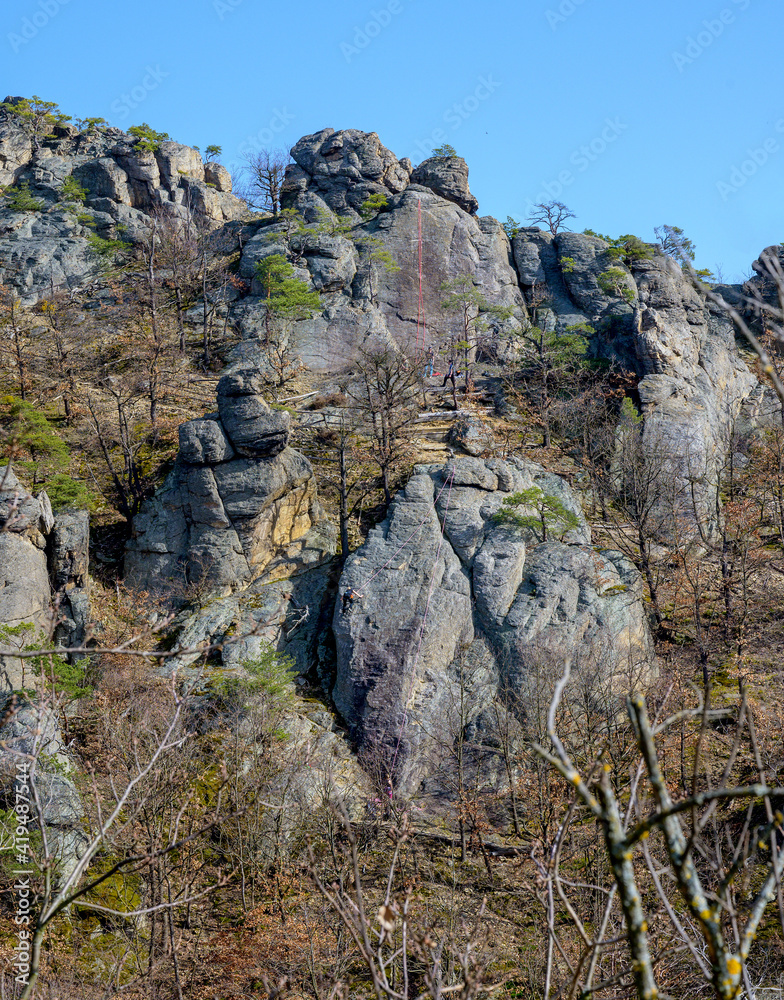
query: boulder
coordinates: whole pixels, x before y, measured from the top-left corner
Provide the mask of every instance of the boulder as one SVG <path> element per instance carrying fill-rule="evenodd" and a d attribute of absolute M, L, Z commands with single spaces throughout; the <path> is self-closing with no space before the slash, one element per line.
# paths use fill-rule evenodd
<path fill-rule="evenodd" d="M 460 416 L 449 431 L 449 441 L 474 457 L 487 453 L 492 453 L 497 444 L 492 428 L 489 424 L 474 415 Z"/>
<path fill-rule="evenodd" d="M 411 176 L 411 183 L 429 188 L 445 200 L 453 202 L 470 215 L 475 215 L 478 209 L 478 201 L 470 192 L 468 185 L 468 166 L 462 158 L 455 156 L 445 157 L 435 156 L 425 160 L 416 167 Z"/>
<path fill-rule="evenodd" d="M 215 188 L 220 192 L 228 193 L 232 193 L 232 182 L 231 175 L 227 169 L 219 163 L 209 162 L 204 165 L 204 179 L 206 184 Z"/>
<path fill-rule="evenodd" d="M 189 421 L 179 426 L 179 455 L 183 462 L 194 465 L 212 465 L 235 458 L 236 454 L 219 420 L 206 418 Z"/>
<path fill-rule="evenodd" d="M 270 577 L 286 575 L 299 561 L 312 562 L 314 547 L 324 559 L 334 552 L 334 536 L 319 534 L 324 515 L 318 502 L 316 484 L 310 464 L 302 455 L 288 447 L 289 413 L 271 410 L 259 393 L 259 380 L 254 370 L 246 366 L 225 374 L 218 383 L 218 414 L 184 424 L 180 430 L 180 451 L 173 470 L 157 495 L 145 503 L 133 523 L 133 535 L 126 552 L 126 578 L 130 586 L 165 594 L 175 603 L 194 588 L 222 594 L 243 588 L 266 573 Z"/>
<path fill-rule="evenodd" d="M 286 411 L 273 411 L 261 395 L 262 386 L 258 374 L 251 369 L 245 368 L 223 376 L 217 386 L 218 410 L 223 430 L 238 454 L 250 458 L 272 457 L 284 449 L 289 441 L 290 417 Z"/>

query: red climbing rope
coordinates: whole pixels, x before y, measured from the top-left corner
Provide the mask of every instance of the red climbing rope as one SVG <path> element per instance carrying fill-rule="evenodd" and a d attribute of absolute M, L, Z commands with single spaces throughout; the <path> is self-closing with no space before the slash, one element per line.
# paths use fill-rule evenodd
<path fill-rule="evenodd" d="M 419 355 L 420 349 L 420 327 L 422 332 L 421 347 L 422 354 L 424 353 L 426 341 L 426 326 L 424 304 L 423 292 L 422 249 L 422 232 L 421 209 L 421 200 L 418 199 L 418 308 L 417 323 L 416 354 Z"/>
<path fill-rule="evenodd" d="M 420 653 L 435 581 L 435 573 L 443 543 L 445 531 L 445 525 L 450 503 L 452 484 L 454 479 L 455 469 L 453 464 L 448 481 L 449 488 L 444 513 L 438 547 L 430 577 L 430 583 L 421 625 L 416 653 L 413 665 L 409 687 L 404 707 L 394 755 L 390 769 L 389 781 L 391 786 L 392 778 L 399 753 L 403 732 L 407 723 L 407 711 L 413 690 Z M 440 496 L 448 482 L 445 483 L 438 495 Z M 437 501 L 438 497 L 435 498 L 434 505 Z"/>

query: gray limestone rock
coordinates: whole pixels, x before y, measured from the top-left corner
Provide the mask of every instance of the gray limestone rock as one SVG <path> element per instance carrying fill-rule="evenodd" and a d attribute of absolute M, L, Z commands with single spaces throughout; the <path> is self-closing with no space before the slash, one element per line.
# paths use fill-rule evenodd
<path fill-rule="evenodd" d="M 457 445 L 469 454 L 476 457 L 486 453 L 492 453 L 497 444 L 496 438 L 489 424 L 474 416 L 462 416 L 455 422 L 450 430 L 449 437 L 450 442 Z"/>
<path fill-rule="evenodd" d="M 70 875 L 87 846 L 87 839 L 80 829 L 85 812 L 80 796 L 71 777 L 74 767 L 67 753 L 56 715 L 50 708 L 15 699 L 6 702 L 0 714 L 0 793 L 6 800 L 6 808 L 13 808 L 13 792 L 18 788 L 29 798 L 31 790 L 19 776 L 18 763 L 37 760 L 34 782 L 41 806 L 40 816 L 31 815 L 30 829 L 42 824 L 46 827 L 49 847 L 56 859 L 57 878 L 64 879 Z"/>
<path fill-rule="evenodd" d="M 456 204 L 470 215 L 475 215 L 478 209 L 478 201 L 470 192 L 468 185 L 468 166 L 462 158 L 455 156 L 451 157 L 430 157 L 416 167 L 411 176 L 411 183 L 429 188 L 441 197 Z"/>
<path fill-rule="evenodd" d="M 31 138 L 16 123 L 11 117 L 0 120 L 0 186 L 6 186 L 14 183 L 32 157 L 33 153 Z"/>
<path fill-rule="evenodd" d="M 32 304 L 51 291 L 52 285 L 60 289 L 78 289 L 99 275 L 98 259 L 87 241 L 88 231 L 59 201 L 64 180 L 71 174 L 88 193 L 83 212 L 96 215 L 97 230 L 101 236 L 115 236 L 115 231 L 105 232 L 107 219 L 124 226 L 124 238 L 133 241 L 145 236 L 151 214 L 179 218 L 198 217 L 211 226 L 247 217 L 247 205 L 232 194 L 229 175 L 219 164 L 211 165 L 208 179 L 198 152 L 175 142 L 164 142 L 156 152 L 144 151 L 132 137 L 109 127 L 82 133 L 72 127 L 58 128 L 33 151 L 31 141 L 10 114 L 0 111 L 0 184 L 28 182 L 34 195 L 45 203 L 43 212 L 22 214 L 0 209 L 0 281 L 18 290 L 25 304 Z"/>
<path fill-rule="evenodd" d="M 422 289 L 425 302 L 432 304 L 441 302 L 443 284 L 468 275 L 490 304 L 512 308 L 514 317 L 502 324 L 491 318 L 489 339 L 527 323 L 527 312 L 514 269 L 511 265 L 509 242 L 499 222 L 489 218 L 478 219 L 426 188 L 408 188 L 394 203 L 391 210 L 382 214 L 371 228 L 372 233 L 402 270 L 394 273 L 380 272 L 377 277 L 377 299 L 389 330 L 397 343 L 413 344 L 416 338 L 419 294 L 418 271 L 418 242 L 411 236 L 417 232 L 419 213 L 421 208 L 423 243 L 426 248 Z M 440 322 L 442 331 L 458 333 L 458 317 L 447 313 Z"/>
<path fill-rule="evenodd" d="M 535 464 L 519 459 L 457 459 L 447 467 L 419 467 L 405 489 L 395 498 L 387 519 L 347 561 L 340 583 L 340 594 L 354 587 L 363 597 L 344 611 L 339 603 L 333 620 L 337 650 L 337 671 L 333 698 L 361 749 L 376 756 L 380 767 L 396 775 L 396 787 L 411 793 L 427 773 L 427 738 L 454 712 L 469 664 L 472 681 L 471 714 L 478 717 L 505 687 L 520 688 L 531 662 L 546 656 L 572 657 L 586 684 L 592 679 L 623 689 L 630 678 L 648 678 L 654 669 L 653 647 L 647 625 L 639 573 L 619 553 L 595 551 L 581 508 L 565 483 Z M 537 533 L 494 521 L 505 496 L 535 486 L 556 497 L 578 516 L 579 525 L 557 541 L 542 542 Z"/>
<path fill-rule="evenodd" d="M 53 528 L 50 546 L 50 563 L 52 582 L 56 588 L 76 587 L 85 589 L 88 585 L 89 559 L 89 515 L 87 510 L 61 510 L 53 517 Z"/>
<path fill-rule="evenodd" d="M 607 316 L 631 318 L 637 297 L 637 288 L 631 274 L 622 262 L 612 259 L 607 253 L 607 244 L 599 238 L 580 234 L 563 232 L 555 238 L 559 262 L 562 266 L 563 258 L 570 258 L 571 262 L 568 268 L 562 268 L 563 279 L 570 297 L 577 307 L 589 317 L 589 322 L 598 323 Z M 610 294 L 602 289 L 599 282 L 600 275 L 612 268 L 623 273 L 622 286 L 628 289 L 632 297 L 631 305 L 623 296 Z"/>
<path fill-rule="evenodd" d="M 179 455 L 184 462 L 195 465 L 212 465 L 235 458 L 236 454 L 219 419 L 199 419 L 186 422 L 179 427 Z"/>
<path fill-rule="evenodd" d="M 349 129 L 336 132 L 331 129 L 326 129 L 300 139 L 290 151 L 296 166 L 287 168 L 281 199 L 282 207 L 300 207 L 300 197 L 307 187 L 312 188 L 328 207 L 339 214 L 350 213 L 358 218 L 359 209 L 371 194 L 397 194 L 408 186 L 410 169 L 400 163 L 391 151 L 382 145 L 377 135 Z"/>
<path fill-rule="evenodd" d="M 232 182 L 231 175 L 227 169 L 219 163 L 209 162 L 204 165 L 204 179 L 206 184 L 215 188 L 220 192 L 232 193 Z"/>
<path fill-rule="evenodd" d="M 33 498 L 12 472 L 0 466 L 0 620 L 0 624 L 12 627 L 27 626 L 18 635 L 10 634 L 3 638 L 1 645 L 21 648 L 54 631 L 54 641 L 63 646 L 79 645 L 83 641 L 90 612 L 88 571 L 89 565 L 89 519 L 87 511 L 73 510 L 53 513 L 45 491 Z M 31 683 L 30 661 L 7 656 L 1 660 L 2 680 L 1 689 L 20 689 Z"/>
<path fill-rule="evenodd" d="M 50 575 L 54 589 L 57 619 L 54 638 L 59 645 L 65 648 L 84 645 L 90 614 L 89 579 L 89 513 L 85 510 L 61 510 L 54 516 L 49 546 L 49 563 Z M 79 659 L 79 654 L 74 654 L 72 659 Z"/>
<path fill-rule="evenodd" d="M 257 373 L 252 369 L 245 368 L 223 376 L 217 386 L 218 410 L 223 428 L 229 440 L 238 454 L 251 458 L 274 456 L 287 446 L 291 418 L 286 411 L 273 411 L 262 397 L 262 385 Z"/>
<path fill-rule="evenodd" d="M 0 467 L 0 539 L 0 624 L 20 631 L 4 636 L 0 644 L 10 648 L 23 648 L 41 633 L 47 633 L 49 626 L 50 588 L 45 549 L 45 535 L 51 526 L 51 509 L 44 493 L 35 498 L 30 495 L 13 473 L 5 467 Z M 0 657 L 0 690 L 6 691 L 20 689 L 31 682 L 30 661 L 13 657 Z"/>
<path fill-rule="evenodd" d="M 323 518 L 311 466 L 303 456 L 287 446 L 289 414 L 271 410 L 259 394 L 258 376 L 247 365 L 223 376 L 218 385 L 218 415 L 188 422 L 180 428 L 180 452 L 173 471 L 155 496 L 144 504 L 133 525 L 133 536 L 127 547 L 125 565 L 129 585 L 167 595 L 174 604 L 194 588 L 223 593 L 242 588 L 266 573 L 284 575 L 295 567 L 325 558 L 334 551 L 334 536 L 317 534 Z"/>
<path fill-rule="evenodd" d="M 318 292 L 336 292 L 350 286 L 357 271 L 355 247 L 350 240 L 340 237 L 324 236 L 315 241 L 310 241 L 305 253 L 307 266 L 313 286 Z"/>
<path fill-rule="evenodd" d="M 512 241 L 514 260 L 521 284 L 525 290 L 527 303 L 541 309 L 545 300 L 556 318 L 552 328 L 561 329 L 588 321 L 588 315 L 579 309 L 569 295 L 560 266 L 554 236 L 535 227 L 522 228 Z"/>

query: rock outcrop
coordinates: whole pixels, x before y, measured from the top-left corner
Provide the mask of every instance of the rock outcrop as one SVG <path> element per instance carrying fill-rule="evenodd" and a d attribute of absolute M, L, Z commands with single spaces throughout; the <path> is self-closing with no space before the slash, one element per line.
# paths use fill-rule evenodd
<path fill-rule="evenodd" d="M 693 534 L 695 518 L 699 517 L 709 533 L 716 517 L 715 486 L 727 454 L 734 425 L 759 383 L 737 353 L 732 322 L 696 290 L 677 262 L 662 253 L 634 261 L 627 267 L 607 254 L 607 244 L 600 238 L 570 233 L 552 235 L 523 229 L 514 239 L 515 262 L 529 302 L 535 297 L 557 331 L 577 323 L 589 323 L 595 332 L 590 337 L 593 353 L 614 360 L 637 376 L 646 454 L 664 469 L 672 484 L 671 496 L 663 500 L 672 509 L 659 521 Z M 599 279 L 612 266 L 620 276 L 617 294 L 608 294 Z"/>
<path fill-rule="evenodd" d="M 336 131 L 326 128 L 314 134 L 301 138 L 290 151 L 295 164 L 287 169 L 281 195 L 282 207 L 292 207 L 302 212 L 307 221 L 314 221 L 317 208 L 332 210 L 341 215 L 347 214 L 360 221 L 360 208 L 372 194 L 395 195 L 407 188 L 412 167 L 409 161 L 399 161 L 380 141 L 376 133 L 365 133 L 354 129 Z"/>
<path fill-rule="evenodd" d="M 192 587 L 227 592 L 244 586 L 275 567 L 279 575 L 286 575 L 296 561 L 319 561 L 334 544 L 318 529 L 324 519 L 311 466 L 305 457 L 288 446 L 289 414 L 271 409 L 262 398 L 257 373 L 244 367 L 223 376 L 218 384 L 218 412 L 180 426 L 180 450 L 172 473 L 153 499 L 145 503 L 133 526 L 133 536 L 126 553 L 126 578 L 131 585 L 150 591 L 167 592 L 175 599 Z"/>
<path fill-rule="evenodd" d="M 477 202 L 468 189 L 468 168 L 460 158 L 431 157 L 412 174 L 409 160 L 400 161 L 380 143 L 377 135 L 350 130 L 335 132 L 328 129 L 302 139 L 291 149 L 295 164 L 287 168 L 282 197 L 283 206 L 298 210 L 309 224 L 322 223 L 334 213 L 356 224 L 348 235 L 311 237 L 296 263 L 298 277 L 308 280 L 323 296 L 323 313 L 293 324 L 288 347 L 312 369 L 326 372 L 339 370 L 350 364 L 364 345 L 395 344 L 412 349 L 417 338 L 419 293 L 417 228 L 421 211 L 423 250 L 423 295 L 431 313 L 439 311 L 443 284 L 468 275 L 491 305 L 512 308 L 514 318 L 502 321 L 490 316 L 490 341 L 527 323 L 526 308 L 510 258 L 510 244 L 500 224 L 493 218 L 476 218 Z M 244 244 L 240 269 L 242 276 L 252 281 L 257 260 L 272 253 L 286 253 L 282 224 L 267 226 Z M 247 338 L 259 337 L 263 327 L 264 301 L 254 293 L 235 308 L 238 324 Z M 367 198 L 379 193 L 388 199 L 388 209 L 364 224 L 359 213 Z M 390 271 L 373 259 L 373 246 L 387 253 L 400 270 Z M 456 315 L 441 325 L 442 335 L 453 326 L 456 337 L 459 324 Z"/>
<path fill-rule="evenodd" d="M 246 217 L 247 205 L 231 193 L 231 180 L 225 168 L 203 163 L 198 151 L 176 142 L 162 141 L 154 151 L 144 149 L 139 140 L 117 128 L 103 127 L 80 132 L 73 126 L 56 126 L 51 137 L 42 138 L 38 149 L 12 113 L 0 111 L 0 186 L 28 184 L 31 194 L 43 205 L 40 211 L 22 212 L 0 207 L 0 282 L 16 289 L 26 303 L 32 304 L 54 288 L 73 290 L 100 276 L 100 259 L 88 241 L 93 232 L 104 239 L 115 236 L 120 225 L 125 239 L 141 238 L 147 231 L 150 216 L 155 213 L 175 218 L 197 217 L 211 226 Z M 63 185 L 70 176 L 87 192 L 84 204 L 64 201 Z"/>
<path fill-rule="evenodd" d="M 629 685 L 649 677 L 654 669 L 653 647 L 642 602 L 642 582 L 634 566 L 618 552 L 594 550 L 582 510 L 564 482 L 535 464 L 519 459 L 465 459 L 444 467 L 419 467 L 405 489 L 395 498 L 386 522 L 371 531 L 364 546 L 348 559 L 340 583 L 341 592 L 354 587 L 365 596 L 352 610 L 336 609 L 333 623 L 337 648 L 337 676 L 332 698 L 361 748 L 379 761 L 398 787 L 411 793 L 428 774 L 428 746 L 450 737 L 438 727 L 464 704 L 463 726 L 477 720 L 503 691 L 521 692 L 532 666 L 545 662 L 554 670 L 569 658 L 587 686 L 628 689 Z M 579 522 L 559 540 L 544 541 L 535 533 L 494 521 L 506 495 L 533 487 L 558 498 Z M 525 711 L 524 704 L 513 700 L 515 711 Z"/>
<path fill-rule="evenodd" d="M 475 215 L 478 209 L 478 201 L 470 192 L 468 185 L 468 166 L 462 158 L 455 156 L 448 157 L 438 156 L 429 158 L 418 165 L 411 175 L 411 182 L 431 189 L 441 197 L 456 204 L 468 214 Z"/>
<path fill-rule="evenodd" d="M 46 552 L 47 536 L 52 529 L 54 521 L 48 497 L 44 492 L 33 498 L 8 467 L 0 467 L 0 625 L 6 626 L 0 645 L 18 649 L 30 644 L 41 633 L 48 635 L 50 628 L 50 588 Z M 31 685 L 32 675 L 29 661 L 15 657 L 0 658 L 0 690 L 15 690 Z"/>
<path fill-rule="evenodd" d="M 90 612 L 89 567 L 89 514 L 87 510 L 69 510 L 58 511 L 55 515 L 48 550 L 50 575 L 56 610 L 55 640 L 58 645 L 65 648 L 84 645 L 86 637 Z"/>
<path fill-rule="evenodd" d="M 61 647 L 80 645 L 84 639 L 90 615 L 89 577 L 89 519 L 87 510 L 65 510 L 54 514 L 45 490 L 33 497 L 8 467 L 0 467 L 0 625 L 6 626 L 0 645 L 21 648 L 42 639 L 47 645 L 50 637 Z M 30 687 L 33 679 L 28 661 L 15 657 L 1 658 L 0 692 Z"/>
<path fill-rule="evenodd" d="M 18 765 L 36 762 L 33 779 L 41 813 L 32 808 L 28 825 L 31 831 L 41 826 L 46 828 L 48 854 L 54 862 L 56 880 L 63 880 L 71 874 L 86 849 L 87 839 L 82 829 L 85 812 L 81 798 L 72 778 L 75 768 L 68 754 L 55 712 L 49 708 L 13 698 L 5 701 L 0 709 L 0 794 L 5 809 L 14 809 L 15 801 L 14 793 L 18 790 L 23 801 L 32 800 L 31 789 L 26 776 L 30 771 L 22 771 Z"/>

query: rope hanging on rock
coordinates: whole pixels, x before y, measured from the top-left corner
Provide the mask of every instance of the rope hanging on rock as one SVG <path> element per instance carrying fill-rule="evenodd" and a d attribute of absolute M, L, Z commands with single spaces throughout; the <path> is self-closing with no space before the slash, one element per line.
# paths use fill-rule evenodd
<path fill-rule="evenodd" d="M 416 347 L 416 354 L 419 355 L 420 351 L 420 327 L 421 329 L 421 352 L 424 354 L 426 343 L 426 325 L 423 292 L 422 242 L 421 199 L 418 199 L 418 307 L 417 324 Z"/>

